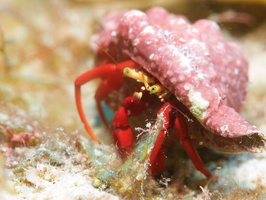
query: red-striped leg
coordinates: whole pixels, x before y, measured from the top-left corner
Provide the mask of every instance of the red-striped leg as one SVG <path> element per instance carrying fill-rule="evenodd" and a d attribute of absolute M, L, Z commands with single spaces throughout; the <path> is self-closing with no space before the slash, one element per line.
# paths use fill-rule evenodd
<path fill-rule="evenodd" d="M 206 168 L 197 151 L 193 143 L 188 134 L 187 124 L 186 124 L 184 116 L 178 113 L 175 119 L 175 127 L 178 137 L 186 152 L 192 161 L 197 170 L 199 171 L 207 177 L 209 178 L 213 176 L 212 175 Z"/>

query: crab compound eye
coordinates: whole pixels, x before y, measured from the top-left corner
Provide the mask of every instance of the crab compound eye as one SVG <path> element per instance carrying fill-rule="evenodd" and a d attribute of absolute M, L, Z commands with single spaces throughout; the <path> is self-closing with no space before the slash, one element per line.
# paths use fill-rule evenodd
<path fill-rule="evenodd" d="M 149 90 L 151 94 L 163 92 L 161 91 L 164 91 L 164 89 L 161 85 L 157 84 L 150 86 L 148 90 Z"/>
<path fill-rule="evenodd" d="M 155 85 L 151 86 L 149 89 L 150 93 L 157 93 L 158 91 L 158 87 Z"/>
<path fill-rule="evenodd" d="M 123 69 L 123 73 L 125 76 L 129 76 L 131 71 L 132 70 L 128 67 L 127 67 Z"/>

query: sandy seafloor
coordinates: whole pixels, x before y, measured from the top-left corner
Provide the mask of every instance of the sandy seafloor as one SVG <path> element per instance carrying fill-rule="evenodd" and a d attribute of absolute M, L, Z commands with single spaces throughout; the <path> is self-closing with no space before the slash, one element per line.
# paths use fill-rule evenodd
<path fill-rule="evenodd" d="M 266 10 L 264 1 L 256 1 L 251 5 L 238 1 L 216 1 L 212 4 L 204 1 L 196 1 L 189 4 L 184 1 L 167 0 L 162 3 L 152 0 L 146 2 L 138 1 L 49 0 L 45 1 L 27 0 L 2 0 L 0 6 L 1 49 L 0 60 L 0 143 L 0 200 L 15 199 L 21 200 L 46 199 L 82 200 L 89 199 L 183 199 L 187 200 L 198 199 L 266 199 L 266 153 L 256 154 L 223 154 L 210 151 L 204 154 L 207 167 L 215 174 L 219 176 L 218 180 L 206 180 L 193 166 L 184 153 L 180 153 L 179 157 L 175 158 L 177 170 L 169 177 L 155 179 L 145 175 L 146 165 L 140 165 L 132 158 L 124 165 L 117 153 L 110 137 L 106 130 L 99 124 L 93 98 L 94 92 L 98 82 L 94 82 L 88 86 L 84 86 L 84 107 L 95 132 L 102 141 L 101 145 L 96 144 L 91 141 L 84 130 L 77 113 L 74 100 L 74 81 L 77 76 L 94 66 L 94 56 L 90 49 L 90 39 L 104 15 L 111 11 L 129 8 L 146 9 L 155 5 L 160 5 L 174 12 L 186 14 L 192 20 L 204 17 L 215 17 L 217 13 L 223 10 L 243 10 L 255 19 L 250 25 L 237 24 L 227 24 L 223 26 L 224 36 L 240 44 L 247 56 L 250 65 L 249 72 L 250 81 L 249 92 L 242 114 L 247 121 L 257 126 L 266 134 L 266 39 L 265 35 L 266 25 L 261 13 Z M 199 9 L 195 8 L 197 4 Z"/>

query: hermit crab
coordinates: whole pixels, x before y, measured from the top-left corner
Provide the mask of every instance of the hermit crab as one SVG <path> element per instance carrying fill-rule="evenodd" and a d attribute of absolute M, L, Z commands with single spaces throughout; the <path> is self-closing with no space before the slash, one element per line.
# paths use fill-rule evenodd
<path fill-rule="evenodd" d="M 102 80 L 95 94 L 97 108 L 102 121 L 112 134 L 121 155 L 125 157 L 130 154 L 134 145 L 134 133 L 130 125 L 130 118 L 140 116 L 150 117 L 147 113 L 143 114 L 146 110 L 157 113 L 157 119 L 160 117 L 164 119 L 164 125 L 158 136 L 150 157 L 150 174 L 162 173 L 164 167 L 165 151 L 164 142 L 167 138 L 167 134 L 172 130 L 176 132 L 180 142 L 197 169 L 207 177 L 213 176 L 205 167 L 194 145 L 201 145 L 214 150 L 231 153 L 242 152 L 262 152 L 265 148 L 265 135 L 255 127 L 251 125 L 242 118 L 239 113 L 246 96 L 248 80 L 248 65 L 247 61 L 238 45 L 224 39 L 218 25 L 214 22 L 203 19 L 192 24 L 183 16 L 172 14 L 159 7 L 154 7 L 145 12 L 134 10 L 111 14 L 103 22 L 100 30 L 93 38 L 95 42 L 93 47 L 97 55 L 99 66 L 79 76 L 75 81 L 75 94 L 78 111 L 87 131 L 93 140 L 98 141 L 86 120 L 81 101 L 81 85 L 100 77 Z M 110 128 L 101 108 L 101 103 L 104 99 L 112 108 L 112 99 L 118 99 L 117 94 L 124 99 L 116 110 L 113 122 L 113 129 Z"/>

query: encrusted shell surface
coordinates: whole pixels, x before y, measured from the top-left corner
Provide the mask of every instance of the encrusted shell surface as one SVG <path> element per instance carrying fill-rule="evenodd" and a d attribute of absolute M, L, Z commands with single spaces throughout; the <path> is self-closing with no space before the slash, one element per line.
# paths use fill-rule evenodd
<path fill-rule="evenodd" d="M 207 147 L 221 151 L 230 152 L 239 152 L 243 151 L 256 152 L 262 152 L 265 148 L 265 135 L 259 131 L 256 127 L 251 125 L 242 118 L 239 113 L 246 96 L 248 79 L 248 64 L 239 46 L 234 43 L 224 39 L 218 26 L 215 22 L 208 20 L 200 20 L 192 24 L 183 16 L 171 14 L 158 6 L 149 10 L 145 13 L 137 10 L 132 10 L 111 15 L 104 21 L 101 31 L 93 37 L 97 44 L 94 48 L 98 53 L 100 48 L 115 48 L 111 55 L 118 60 L 131 59 L 140 65 L 147 71 L 156 78 L 170 91 L 175 95 L 177 99 L 185 105 L 204 128 L 193 128 L 190 134 L 192 138 L 199 140 Z"/>

